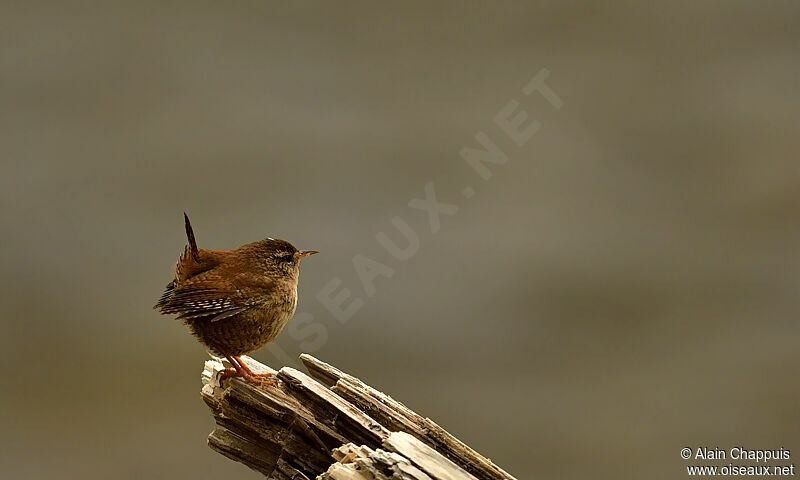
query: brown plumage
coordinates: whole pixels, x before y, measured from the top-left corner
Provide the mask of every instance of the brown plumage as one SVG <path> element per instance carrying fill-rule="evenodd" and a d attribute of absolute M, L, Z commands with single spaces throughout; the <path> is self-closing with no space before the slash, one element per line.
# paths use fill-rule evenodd
<path fill-rule="evenodd" d="M 154 308 L 165 314 L 176 314 L 177 318 L 184 321 L 198 340 L 216 354 L 226 357 L 233 367 L 224 373 L 224 377 L 239 376 L 252 383 L 271 383 L 270 375 L 255 375 L 238 357 L 261 347 L 275 338 L 294 314 L 297 300 L 297 287 L 300 259 L 317 251 L 299 251 L 288 242 L 271 238 L 243 245 L 233 250 L 225 251 L 198 249 L 188 217 L 184 214 L 188 243 L 175 268 L 175 277 L 169 284 Z"/>

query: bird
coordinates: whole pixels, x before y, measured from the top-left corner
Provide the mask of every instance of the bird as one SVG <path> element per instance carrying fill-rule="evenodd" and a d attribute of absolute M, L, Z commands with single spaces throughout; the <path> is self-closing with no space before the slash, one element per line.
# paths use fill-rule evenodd
<path fill-rule="evenodd" d="M 232 367 L 223 370 L 219 379 L 241 377 L 245 382 L 256 385 L 270 385 L 276 383 L 273 374 L 255 374 L 239 357 L 258 349 L 275 339 L 294 314 L 297 303 L 297 289 L 301 259 L 319 252 L 312 250 L 300 251 L 287 241 L 270 238 L 246 244 L 231 250 L 214 250 L 198 248 L 189 218 L 184 211 L 184 223 L 188 242 L 175 267 L 174 279 L 169 282 L 154 308 L 162 314 L 175 315 L 187 325 L 194 336 L 214 354 L 226 358 Z"/>

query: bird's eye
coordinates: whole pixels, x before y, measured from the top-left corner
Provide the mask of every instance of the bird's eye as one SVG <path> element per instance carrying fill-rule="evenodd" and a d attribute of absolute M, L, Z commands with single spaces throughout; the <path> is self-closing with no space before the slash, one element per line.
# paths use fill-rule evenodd
<path fill-rule="evenodd" d="M 280 259 L 280 260 L 288 263 L 293 261 L 294 255 L 292 254 L 281 255 L 283 256 L 279 257 Z"/>

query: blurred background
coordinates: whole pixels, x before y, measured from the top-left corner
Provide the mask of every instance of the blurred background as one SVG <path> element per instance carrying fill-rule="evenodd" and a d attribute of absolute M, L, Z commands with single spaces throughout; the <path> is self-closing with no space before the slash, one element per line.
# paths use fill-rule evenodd
<path fill-rule="evenodd" d="M 797 318 L 800 278 L 799 53 L 800 5 L 795 2 L 549 2 L 374 5 L 370 3 L 190 2 L 4 2 L 0 9 L 0 184 L 2 359 L 0 462 L 6 478 L 260 478 L 205 446 L 213 421 L 198 392 L 205 352 L 181 323 L 152 310 L 185 243 L 181 212 L 189 212 L 200 247 L 226 249 L 271 235 L 323 253 L 303 262 L 298 310 L 314 327 L 290 324 L 275 346 L 252 356 L 277 368 L 306 351 L 363 379 L 429 417 L 519 478 L 683 478 L 682 446 L 800 449 L 800 355 Z M 458 154 L 482 130 L 509 155 L 485 182 Z M 492 120 L 512 98 L 542 127 L 523 147 L 517 147 Z M 381 231 L 403 244 L 390 219 L 401 216 L 419 236 L 419 252 L 406 262 L 394 259 L 374 238 Z M 316 296 L 335 278 L 364 306 L 342 324 Z M 432 234 L 426 211 L 407 206 L 432 181 L 439 201 L 458 206 Z M 358 253 L 388 266 L 394 275 L 376 278 L 374 296 L 366 293 L 351 261 Z M 520 88 L 544 67 L 564 107 L 555 109 L 537 93 L 525 97 Z"/>

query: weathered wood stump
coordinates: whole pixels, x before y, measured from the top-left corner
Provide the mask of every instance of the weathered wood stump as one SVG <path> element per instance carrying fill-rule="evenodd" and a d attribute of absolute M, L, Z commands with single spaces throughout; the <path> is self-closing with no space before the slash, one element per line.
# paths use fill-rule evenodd
<path fill-rule="evenodd" d="M 216 422 L 215 430 L 208 437 L 209 447 L 276 480 L 322 479 L 327 480 L 450 480 L 454 479 L 515 480 L 513 477 L 451 435 L 428 418 L 423 418 L 397 401 L 357 379 L 305 353 L 301 358 L 311 376 L 286 366 L 278 372 L 248 357 L 241 357 L 255 373 L 276 373 L 277 383 L 270 386 L 254 386 L 237 379 L 226 379 L 221 387 L 219 380 L 220 372 L 227 366 L 227 361 L 217 358 L 207 361 L 202 376 L 202 397 L 211 409 Z"/>

